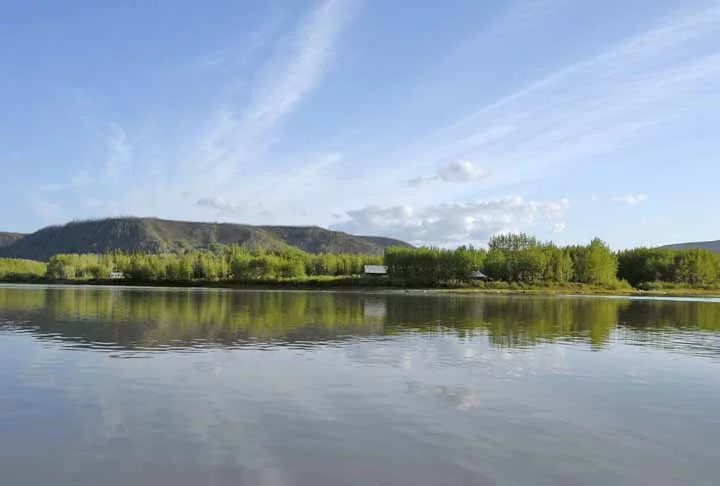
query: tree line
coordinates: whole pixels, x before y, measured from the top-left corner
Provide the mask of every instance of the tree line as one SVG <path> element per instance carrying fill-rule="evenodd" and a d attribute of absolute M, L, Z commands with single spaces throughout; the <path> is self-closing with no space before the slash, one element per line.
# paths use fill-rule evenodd
<path fill-rule="evenodd" d="M 110 278 L 112 272 L 120 272 L 129 280 L 141 282 L 156 282 L 229 281 L 240 282 L 362 276 L 365 265 L 387 265 L 388 284 L 414 286 L 454 286 L 471 285 L 473 272 L 481 272 L 493 281 L 525 285 L 557 285 L 577 283 L 606 288 L 632 287 L 647 289 L 669 287 L 714 287 L 720 285 L 720 253 L 699 249 L 677 250 L 650 248 L 642 248 L 613 252 L 604 241 L 596 238 L 586 245 L 559 246 L 521 233 L 494 236 L 486 249 L 463 246 L 456 249 L 389 247 L 383 256 L 355 254 L 310 254 L 294 248 L 268 250 L 258 246 L 218 245 L 208 250 L 188 250 L 161 254 L 112 252 L 104 254 L 62 254 L 51 257 L 48 263 L 16 259 L 0 259 L 0 279 L 45 278 L 56 280 L 102 280 Z"/>
<path fill-rule="evenodd" d="M 677 250 L 653 248 L 642 248 L 613 252 L 606 243 L 597 238 L 586 245 L 559 246 L 550 242 L 542 242 L 531 236 L 520 233 L 494 236 L 486 249 L 463 246 L 453 250 L 438 248 L 389 248 L 384 255 L 390 277 L 410 285 L 451 285 L 471 281 L 473 272 L 480 271 L 493 281 L 522 284 L 561 284 L 578 283 L 607 288 L 632 287 L 649 289 L 667 287 L 710 287 L 720 285 L 720 254 L 704 249 Z"/>
<path fill-rule="evenodd" d="M 106 254 L 62 254 L 51 257 L 47 266 L 47 278 L 62 280 L 96 280 L 109 279 L 112 272 L 121 272 L 126 279 L 142 282 L 162 281 L 187 282 L 196 280 L 223 281 L 237 281 L 293 279 L 322 276 L 346 276 L 362 274 L 364 265 L 382 263 L 382 256 L 355 254 L 311 254 L 295 249 L 269 251 L 259 247 L 232 245 L 219 247 L 212 250 L 198 250 L 175 253 L 154 254 L 113 252 Z"/>
<path fill-rule="evenodd" d="M 559 247 L 552 243 L 542 243 L 535 238 L 525 234 L 509 234 L 492 237 L 488 250 L 463 246 L 454 250 L 438 248 L 391 248 L 384 254 L 390 277 L 401 279 L 409 284 L 432 285 L 460 283 L 471 280 L 473 272 L 480 271 L 492 280 L 511 283 L 534 284 L 543 283 L 567 283 L 574 282 L 602 286 L 611 286 L 617 283 L 618 256 L 601 240 L 595 238 L 588 246 Z"/>
<path fill-rule="evenodd" d="M 692 249 L 678 250 L 654 248 L 640 248 L 619 252 L 618 257 L 618 277 L 627 281 L 635 287 L 647 287 L 660 283 L 666 283 L 689 286 L 713 286 L 720 283 L 720 253 L 704 249 Z"/>

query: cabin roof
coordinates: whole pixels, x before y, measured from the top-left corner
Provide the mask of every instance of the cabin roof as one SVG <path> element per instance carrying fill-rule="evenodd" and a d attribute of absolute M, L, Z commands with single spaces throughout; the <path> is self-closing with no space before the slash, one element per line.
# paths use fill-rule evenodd
<path fill-rule="evenodd" d="M 365 265 L 364 268 L 364 273 L 369 274 L 386 274 L 387 272 L 387 266 L 381 265 Z"/>

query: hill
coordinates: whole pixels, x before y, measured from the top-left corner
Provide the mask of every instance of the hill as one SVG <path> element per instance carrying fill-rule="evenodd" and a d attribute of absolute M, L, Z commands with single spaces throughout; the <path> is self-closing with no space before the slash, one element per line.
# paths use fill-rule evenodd
<path fill-rule="evenodd" d="M 0 256 L 44 260 L 57 253 L 102 253 L 113 250 L 136 251 L 155 253 L 191 248 L 207 248 L 214 244 L 256 244 L 268 249 L 298 248 L 311 253 L 348 253 L 381 254 L 386 247 L 394 245 L 411 246 L 401 241 L 388 238 L 357 236 L 318 227 L 268 226 L 258 226 L 224 223 L 190 222 L 165 220 L 154 218 L 131 218 L 127 217 L 69 223 L 62 226 L 47 227 L 0 248 Z"/>
<path fill-rule="evenodd" d="M 26 235 L 19 233 L 4 232 L 0 232 L 0 247 L 6 246 L 12 244 L 20 239 Z"/>
<path fill-rule="evenodd" d="M 720 252 L 720 239 L 715 241 L 695 242 L 682 243 L 666 245 L 659 248 L 680 250 L 683 249 L 705 249 L 717 252 Z"/>

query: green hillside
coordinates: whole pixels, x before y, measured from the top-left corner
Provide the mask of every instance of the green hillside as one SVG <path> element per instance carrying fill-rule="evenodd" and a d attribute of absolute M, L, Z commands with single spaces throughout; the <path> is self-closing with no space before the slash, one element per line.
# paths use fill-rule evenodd
<path fill-rule="evenodd" d="M 192 248 L 208 248 L 215 244 L 249 244 L 277 250 L 295 247 L 311 253 L 348 253 L 381 254 L 387 246 L 410 246 L 403 242 L 387 238 L 357 236 L 316 227 L 258 226 L 224 223 L 188 222 L 164 220 L 153 218 L 112 218 L 92 221 L 72 222 L 62 226 L 51 226 L 26 236 L 0 249 L 0 256 L 46 260 L 53 255 L 61 253 L 102 253 L 114 250 L 160 253 Z"/>
<path fill-rule="evenodd" d="M 693 242 L 666 245 L 660 248 L 667 249 L 679 250 L 690 249 L 706 249 L 711 251 L 720 252 L 720 240 L 715 241 Z"/>
<path fill-rule="evenodd" d="M 381 254 L 386 247 L 393 246 L 411 246 L 403 242 L 391 238 L 360 236 L 351 235 L 343 232 L 333 231 L 318 227 L 272 226 L 259 227 L 287 243 L 310 253 L 346 253 Z"/>

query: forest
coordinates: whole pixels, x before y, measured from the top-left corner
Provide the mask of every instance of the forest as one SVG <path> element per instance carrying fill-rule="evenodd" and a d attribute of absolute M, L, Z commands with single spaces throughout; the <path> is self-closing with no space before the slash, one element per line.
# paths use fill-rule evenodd
<path fill-rule="evenodd" d="M 167 281 L 172 282 L 207 281 L 228 281 L 243 282 L 257 280 L 276 280 L 315 277 L 335 277 L 361 275 L 365 264 L 382 264 L 382 256 L 355 254 L 310 254 L 293 248 L 273 251 L 262 248 L 236 245 L 226 246 L 219 245 L 211 250 L 194 250 L 183 252 L 155 254 L 113 252 L 106 254 L 62 254 L 51 257 L 47 266 L 47 278 L 58 280 L 100 280 L 109 278 L 111 272 L 121 272 L 126 279 L 139 282 Z"/>
<path fill-rule="evenodd" d="M 720 286 L 720 253 L 702 249 L 677 250 L 653 248 L 641 248 L 614 252 L 601 239 L 595 238 L 587 245 L 558 246 L 552 243 L 544 243 L 527 234 L 509 234 L 492 237 L 487 250 L 462 247 L 452 250 L 433 248 L 410 249 L 393 247 L 386 251 L 384 259 L 389 275 L 413 284 L 432 286 L 448 283 L 459 285 L 468 279 L 472 270 L 481 270 L 490 280 L 514 284 L 541 285 L 558 285 L 574 283 L 609 289 L 636 288 L 647 290 L 667 288 L 712 288 Z"/>
<path fill-rule="evenodd" d="M 363 283 L 404 287 L 478 287 L 503 284 L 526 286 L 561 286 L 567 284 L 581 284 L 596 288 L 612 289 L 633 288 L 646 290 L 681 288 L 720 288 L 720 253 L 699 249 L 672 250 L 668 249 L 640 248 L 614 252 L 605 242 L 596 238 L 586 245 L 559 246 L 549 242 L 542 242 L 527 234 L 508 234 L 492 237 L 487 249 L 464 246 L 455 249 L 391 247 L 382 255 L 338 254 L 327 253 L 312 254 L 293 248 L 270 250 L 259 246 L 243 245 L 218 245 L 206 250 L 193 249 L 158 254 L 114 252 L 103 254 L 60 254 L 51 257 L 47 263 L 20 259 L 0 259 L 0 279 L 13 280 L 46 279 L 54 281 L 101 281 L 109 279 L 112 272 L 120 272 L 128 282 L 194 282 L 293 282 L 346 279 L 360 279 L 366 264 L 384 264 L 388 267 L 387 277 L 364 278 Z M 488 282 L 472 280 L 471 273 L 479 270 L 488 277 Z"/>

